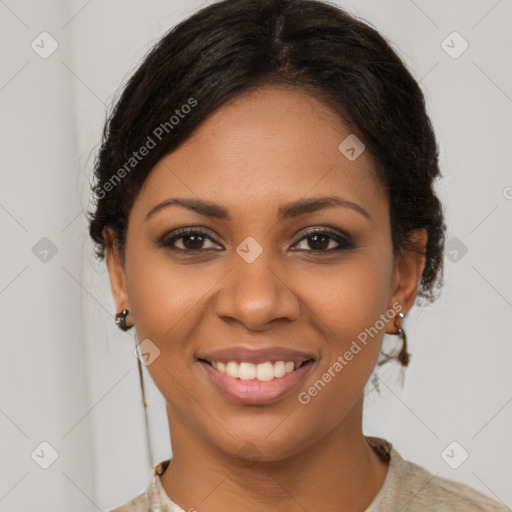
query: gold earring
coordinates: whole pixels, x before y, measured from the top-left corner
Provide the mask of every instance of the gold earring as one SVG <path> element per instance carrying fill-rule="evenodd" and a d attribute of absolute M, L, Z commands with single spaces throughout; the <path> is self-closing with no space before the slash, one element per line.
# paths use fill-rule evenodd
<path fill-rule="evenodd" d="M 398 361 L 400 362 L 402 366 L 408 366 L 410 359 L 410 355 L 407 351 L 407 338 L 404 330 L 402 326 L 402 322 L 404 317 L 403 313 L 399 312 L 397 317 L 401 320 L 395 319 L 395 324 L 398 330 L 397 334 L 402 337 L 402 347 L 397 357 Z"/>
<path fill-rule="evenodd" d="M 115 317 L 115 322 L 118 327 L 123 331 L 127 331 L 133 326 L 128 326 L 126 323 L 126 318 L 129 313 L 129 310 L 125 309 L 124 308 L 121 312 L 116 314 Z"/>
<path fill-rule="evenodd" d="M 410 359 L 411 355 L 407 350 L 407 337 L 405 331 L 402 326 L 402 322 L 404 317 L 404 314 L 400 312 L 398 315 L 398 320 L 396 317 L 394 323 L 398 330 L 395 334 L 401 336 L 402 340 L 402 346 L 400 351 L 397 356 L 392 356 L 381 351 L 381 354 L 385 357 L 377 365 L 382 365 L 392 359 L 397 359 L 400 363 L 404 367 L 408 366 Z"/>

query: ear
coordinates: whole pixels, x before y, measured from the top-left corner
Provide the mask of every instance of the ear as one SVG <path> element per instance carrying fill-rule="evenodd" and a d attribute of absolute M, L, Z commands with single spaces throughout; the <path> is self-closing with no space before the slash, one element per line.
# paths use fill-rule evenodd
<path fill-rule="evenodd" d="M 123 262 L 114 242 L 115 238 L 113 230 L 109 227 L 105 227 L 103 231 L 104 240 L 106 241 L 105 256 L 106 264 L 110 280 L 112 294 L 116 305 L 116 312 L 120 312 L 124 309 L 130 309 L 128 297 L 126 281 Z"/>
<path fill-rule="evenodd" d="M 388 307 L 396 310 L 392 305 L 397 303 L 401 305 L 401 309 L 396 313 L 401 312 L 405 315 L 413 306 L 416 298 L 419 285 L 426 261 L 425 255 L 428 236 L 426 229 L 420 228 L 411 231 L 409 234 L 409 246 L 403 249 L 396 255 L 392 280 L 391 297 Z M 393 335 L 396 331 L 396 326 L 394 326 L 394 318 L 388 321 L 388 332 Z"/>

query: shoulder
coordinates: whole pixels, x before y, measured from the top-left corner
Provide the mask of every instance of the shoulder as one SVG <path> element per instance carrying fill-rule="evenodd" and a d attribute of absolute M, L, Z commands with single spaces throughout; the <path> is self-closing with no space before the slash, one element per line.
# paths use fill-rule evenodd
<path fill-rule="evenodd" d="M 404 510 L 413 512 L 426 510 L 444 512 L 465 512 L 469 511 L 476 512 L 503 512 L 510 511 L 509 508 L 467 484 L 433 474 L 424 468 L 412 462 L 402 459 L 402 486 L 401 491 Z"/>
<path fill-rule="evenodd" d="M 366 436 L 366 439 L 382 460 L 389 463 L 386 477 L 382 487 L 372 503 L 364 512 L 393 512 L 399 510 L 403 512 L 454 512 L 512 512 L 508 507 L 466 484 L 433 474 L 425 468 L 405 459 L 401 455 L 391 443 L 383 438 Z"/>
<path fill-rule="evenodd" d="M 150 512 L 149 502 L 148 497 L 148 493 L 144 492 L 123 505 L 108 512 Z"/>

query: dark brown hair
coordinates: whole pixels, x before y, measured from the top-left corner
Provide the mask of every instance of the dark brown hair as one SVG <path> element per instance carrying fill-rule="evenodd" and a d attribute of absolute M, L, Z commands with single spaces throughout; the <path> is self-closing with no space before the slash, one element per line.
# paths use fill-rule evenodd
<path fill-rule="evenodd" d="M 358 134 L 376 161 L 376 174 L 388 193 L 393 244 L 396 252 L 410 245 L 409 232 L 416 228 L 426 228 L 428 235 L 425 267 L 419 287 L 419 296 L 432 301 L 442 278 L 443 250 L 445 231 L 442 207 L 434 190 L 435 179 L 439 176 L 438 148 L 420 87 L 390 45 L 376 30 L 337 7 L 317 0 L 224 0 L 202 9 L 172 29 L 154 46 L 125 86 L 106 123 L 101 144 L 95 163 L 93 193 L 95 212 L 89 212 L 91 238 L 96 244 L 98 257 L 103 257 L 105 246 L 112 244 L 123 254 L 129 212 L 138 193 L 155 164 L 165 155 L 174 150 L 213 112 L 235 96 L 264 85 L 281 85 L 297 87 L 313 95 L 338 113 Z M 106 226 L 113 228 L 116 237 L 112 240 L 103 238 Z"/>

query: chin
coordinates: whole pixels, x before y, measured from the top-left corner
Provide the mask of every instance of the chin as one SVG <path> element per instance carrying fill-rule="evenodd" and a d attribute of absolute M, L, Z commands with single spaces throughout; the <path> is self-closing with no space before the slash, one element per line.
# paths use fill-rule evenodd
<path fill-rule="evenodd" d="M 301 429 L 301 438 L 296 437 L 295 432 L 279 427 L 277 422 L 267 423 L 263 428 L 260 423 L 246 425 L 246 427 L 238 420 L 236 428 L 236 435 L 230 436 L 226 431 L 222 438 L 215 440 L 211 437 L 209 441 L 217 445 L 218 449 L 223 452 L 228 456 L 233 457 L 243 462 L 250 464 L 265 462 L 278 462 L 289 458 L 301 451 L 309 444 L 304 437 L 304 425 Z M 296 426 L 300 423 L 295 422 Z"/>

